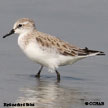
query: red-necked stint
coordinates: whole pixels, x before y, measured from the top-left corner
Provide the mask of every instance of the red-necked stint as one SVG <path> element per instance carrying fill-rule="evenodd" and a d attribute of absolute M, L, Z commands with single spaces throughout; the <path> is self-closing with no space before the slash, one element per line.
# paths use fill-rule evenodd
<path fill-rule="evenodd" d="M 44 66 L 49 68 L 51 70 L 56 72 L 57 76 L 57 80 L 60 81 L 60 74 L 57 70 L 58 67 L 61 66 L 70 65 L 82 59 L 86 58 L 90 56 L 101 55 L 105 55 L 103 51 L 90 50 L 86 47 L 84 48 L 80 48 L 76 46 L 74 46 L 54 36 L 52 36 L 48 34 L 41 32 L 40 32 L 36 29 L 34 21 L 28 18 L 24 18 L 20 19 L 14 24 L 13 28 L 9 33 L 2 37 L 4 38 L 10 35 L 15 33 L 19 34 L 18 40 L 18 44 L 19 46 L 25 54 L 27 56 L 33 61 L 34 61 L 42 66 L 41 67 L 39 71 L 36 75 L 36 77 L 40 77 L 40 74 Z"/>

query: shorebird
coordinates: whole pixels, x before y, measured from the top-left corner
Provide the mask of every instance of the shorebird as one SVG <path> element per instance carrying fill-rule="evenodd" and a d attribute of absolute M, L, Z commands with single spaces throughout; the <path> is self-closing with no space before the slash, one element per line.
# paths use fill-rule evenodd
<path fill-rule="evenodd" d="M 70 65 L 82 59 L 92 56 L 101 55 L 105 55 L 105 53 L 101 51 L 91 50 L 90 51 L 87 47 L 83 48 L 80 48 L 76 46 L 70 44 L 54 36 L 52 36 L 48 34 L 41 32 L 39 32 L 36 28 L 35 24 L 33 20 L 28 18 L 24 18 L 17 20 L 13 27 L 13 28 L 9 33 L 2 37 L 5 38 L 15 33 L 18 34 L 19 34 L 18 40 L 18 44 L 21 49 L 25 54 L 27 56 L 33 61 L 41 65 L 41 67 L 37 74 L 36 73 L 36 77 L 40 78 L 40 74 L 43 68 L 43 67 L 47 67 L 51 70 L 55 71 L 57 75 L 57 80 L 60 81 L 60 74 L 57 70 L 58 67 L 61 66 Z"/>

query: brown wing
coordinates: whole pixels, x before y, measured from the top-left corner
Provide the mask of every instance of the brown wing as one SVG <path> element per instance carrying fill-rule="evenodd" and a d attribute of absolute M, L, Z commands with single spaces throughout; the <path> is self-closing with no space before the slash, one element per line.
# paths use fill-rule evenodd
<path fill-rule="evenodd" d="M 82 55 L 85 54 L 85 51 L 75 46 L 71 45 L 68 43 L 61 40 L 60 39 L 50 35 L 40 32 L 37 33 L 39 34 L 36 38 L 37 42 L 42 46 L 52 48 L 50 47 L 55 48 L 56 48 L 59 53 L 63 55 L 70 56 L 76 56 L 82 54 Z"/>

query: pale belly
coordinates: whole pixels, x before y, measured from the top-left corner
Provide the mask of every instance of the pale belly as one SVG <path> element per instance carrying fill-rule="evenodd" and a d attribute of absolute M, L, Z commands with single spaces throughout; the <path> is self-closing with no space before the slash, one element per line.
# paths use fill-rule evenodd
<path fill-rule="evenodd" d="M 62 66 L 72 64 L 77 61 L 78 61 L 78 59 L 74 57 L 70 56 L 64 56 L 57 53 L 55 52 L 57 51 L 51 50 L 52 51 L 48 50 L 50 51 L 44 50 L 43 50 L 37 45 L 35 44 L 37 43 L 31 43 L 24 49 L 21 48 L 26 55 L 33 61 L 37 62 L 37 63 L 47 67 L 54 70 L 55 69 L 59 67 L 57 66 Z"/>
<path fill-rule="evenodd" d="M 58 66 L 58 59 L 57 61 L 58 55 L 54 54 L 55 53 L 50 53 L 46 51 L 41 49 L 38 45 L 32 43 L 28 45 L 24 52 L 31 60 L 37 62 L 37 63 L 50 68 L 57 68 Z"/>

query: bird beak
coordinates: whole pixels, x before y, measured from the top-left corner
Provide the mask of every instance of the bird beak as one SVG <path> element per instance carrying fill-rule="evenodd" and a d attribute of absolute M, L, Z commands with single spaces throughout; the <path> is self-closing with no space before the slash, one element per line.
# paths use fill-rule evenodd
<path fill-rule="evenodd" d="M 6 37 L 11 35 L 15 33 L 14 29 L 12 29 L 9 33 L 2 37 L 5 38 L 6 38 Z"/>

